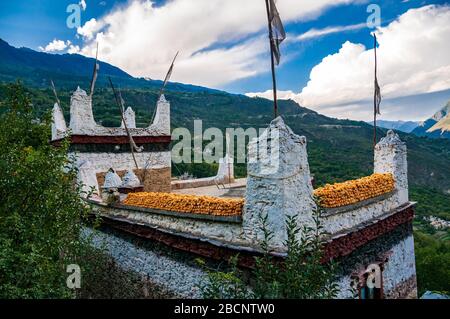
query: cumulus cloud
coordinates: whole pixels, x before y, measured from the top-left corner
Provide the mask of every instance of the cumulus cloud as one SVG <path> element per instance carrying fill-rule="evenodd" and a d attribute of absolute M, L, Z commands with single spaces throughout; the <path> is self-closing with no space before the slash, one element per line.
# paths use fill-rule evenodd
<path fill-rule="evenodd" d="M 382 94 L 385 99 L 442 91 L 450 88 L 450 42 L 445 40 L 450 38 L 450 6 L 437 6 L 431 5 L 416 9 L 411 9 L 387 26 L 379 28 L 376 32 L 379 44 L 377 51 L 379 64 L 379 73 L 378 78 L 381 86 Z M 373 95 L 373 49 L 368 49 L 363 45 L 346 41 L 338 52 L 326 57 L 311 70 L 309 82 L 295 98 L 302 105 L 330 115 L 338 115 L 348 110 L 356 110 L 362 105 L 371 100 Z M 364 116 L 368 117 L 371 112 L 370 108 L 366 108 Z"/>
<path fill-rule="evenodd" d="M 81 27 L 77 27 L 77 34 L 82 36 L 86 39 L 88 40 L 92 40 L 95 34 L 102 28 L 102 24 L 97 22 L 98 21 L 94 18 L 93 18 L 88 21 Z"/>
<path fill-rule="evenodd" d="M 265 71 L 267 44 L 265 29 L 267 24 L 264 2 L 259 0 L 196 0 L 194 6 L 191 0 L 171 0 L 162 5 L 154 6 L 152 1 L 132 0 L 124 5 L 116 7 L 113 11 L 97 20 L 91 20 L 78 30 L 84 41 L 80 53 L 91 57 L 95 54 L 96 42 L 100 44 L 100 58 L 121 68 L 135 76 L 162 78 L 176 51 L 181 51 L 172 80 L 177 81 L 210 86 L 219 86 L 243 78 L 255 75 Z M 284 0 L 278 2 L 278 8 L 285 23 L 315 18 L 328 7 L 350 3 L 357 0 Z"/>
<path fill-rule="evenodd" d="M 383 95 L 382 108 L 383 118 L 395 119 L 400 117 L 408 119 L 408 114 L 416 118 L 425 115 L 427 111 L 423 104 L 430 108 L 439 108 L 439 103 L 430 104 L 432 93 L 450 90 L 450 42 L 443 40 L 450 38 L 450 6 L 430 6 L 409 10 L 387 26 L 379 28 L 376 33 L 379 45 L 377 51 L 379 63 L 378 77 Z M 368 120 L 372 117 L 374 52 L 363 45 L 346 41 L 339 51 L 326 57 L 312 69 L 309 81 L 300 93 L 284 92 L 280 95 L 280 99 L 293 99 L 303 106 L 334 117 Z M 320 30 L 310 30 L 297 38 L 306 39 L 323 35 L 326 31 L 338 29 L 334 27 Z M 271 91 L 251 93 L 247 95 L 271 98 Z M 421 102 L 423 110 L 411 110 L 418 107 Z M 415 97 L 407 99 L 400 99 L 404 97 Z M 420 103 L 411 102 L 420 99 Z"/>
<path fill-rule="evenodd" d="M 67 50 L 67 53 L 72 54 L 76 54 L 80 52 L 80 47 L 77 45 L 70 44 Z"/>
<path fill-rule="evenodd" d="M 53 41 L 48 44 L 44 47 L 40 46 L 39 49 L 40 50 L 44 52 L 57 52 L 64 51 L 67 47 L 71 45 L 71 43 L 70 41 L 66 41 L 54 39 Z"/>

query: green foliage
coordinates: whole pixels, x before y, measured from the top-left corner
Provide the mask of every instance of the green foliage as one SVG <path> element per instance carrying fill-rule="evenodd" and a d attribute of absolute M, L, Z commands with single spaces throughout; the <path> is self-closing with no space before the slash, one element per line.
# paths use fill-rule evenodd
<path fill-rule="evenodd" d="M 200 287 L 204 299 L 251 299 L 253 296 L 246 283 L 243 272 L 237 267 L 239 255 L 236 255 L 229 260 L 230 267 L 230 271 L 218 271 L 207 266 L 203 259 L 196 259 L 197 264 L 203 268 L 208 273 L 208 282 Z"/>
<path fill-rule="evenodd" d="M 418 288 L 420 297 L 425 291 L 437 291 L 448 295 L 450 292 L 450 242 L 448 241 L 437 240 L 434 236 L 429 235 L 420 231 L 416 231 L 414 235 Z"/>
<path fill-rule="evenodd" d="M 86 206 L 81 202 L 78 193 L 78 187 L 74 183 L 76 172 L 67 157 L 67 143 L 63 143 L 62 147 L 54 148 L 49 143 L 50 135 L 50 117 L 47 113 L 38 120 L 28 98 L 20 84 L 11 84 L 8 89 L 8 97 L 1 102 L 0 123 L 0 169 L 2 173 L 0 179 L 0 298 L 55 298 L 72 297 L 73 293 L 66 286 L 66 266 L 75 260 L 75 254 L 83 245 L 78 239 L 82 220 L 87 212 Z"/>
<path fill-rule="evenodd" d="M 439 217 L 446 220 L 450 220 L 450 195 L 441 192 L 437 190 L 423 187 L 410 187 L 410 197 L 412 201 L 418 202 L 416 209 L 416 215 L 422 217 L 428 216 L 432 216 Z"/>
<path fill-rule="evenodd" d="M 238 255 L 231 260 L 231 271 L 225 272 L 208 270 L 208 282 L 202 289 L 204 298 L 233 298 L 292 299 L 329 299 L 335 297 L 338 292 L 335 282 L 335 266 L 333 262 L 329 263 L 322 262 L 323 252 L 323 234 L 320 219 L 320 208 L 314 212 L 314 227 L 298 226 L 297 216 L 288 216 L 286 221 L 287 239 L 285 243 L 287 250 L 287 255 L 283 262 L 275 259 L 270 250 L 270 243 L 273 238 L 273 234 L 268 228 L 268 215 L 260 216 L 261 230 L 264 236 L 261 246 L 264 256 L 255 258 L 255 268 L 250 275 L 251 280 L 245 280 L 242 272 L 237 267 Z"/>
<path fill-rule="evenodd" d="M 431 216 L 439 217 L 445 220 L 450 220 L 450 196 L 442 193 L 436 190 L 422 187 L 412 187 L 410 190 L 410 199 L 418 202 L 416 209 L 416 217 L 414 223 L 414 233 L 415 247 L 416 265 L 419 296 L 426 291 L 438 291 L 449 295 L 450 289 L 450 272 L 448 267 L 450 260 L 450 229 L 437 230 L 425 218 Z"/>

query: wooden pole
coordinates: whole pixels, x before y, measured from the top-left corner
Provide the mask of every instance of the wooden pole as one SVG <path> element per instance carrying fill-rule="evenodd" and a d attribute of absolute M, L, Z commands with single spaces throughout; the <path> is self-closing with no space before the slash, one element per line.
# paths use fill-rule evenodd
<path fill-rule="evenodd" d="M 375 74 L 374 83 L 375 88 L 374 91 L 374 123 L 373 144 L 374 150 L 377 142 L 377 93 L 376 82 L 375 82 L 377 78 L 377 56 L 376 47 L 377 43 L 376 36 L 374 33 L 374 45 L 375 65 L 375 71 L 374 76 Z"/>
<path fill-rule="evenodd" d="M 124 127 L 129 139 L 130 148 L 132 155 L 133 160 L 135 164 L 137 170 L 139 170 L 139 168 L 134 152 L 134 143 L 131 135 L 128 129 L 127 124 L 125 120 L 124 113 L 124 108 L 121 99 L 117 93 L 112 82 L 111 78 L 109 76 L 109 81 L 114 94 L 114 96 L 119 107 L 121 114 L 121 118 L 124 124 Z"/>
<path fill-rule="evenodd" d="M 269 37 L 270 46 L 271 60 L 271 66 L 272 76 L 273 88 L 274 110 L 274 117 L 275 119 L 278 115 L 277 94 L 276 78 L 275 71 L 275 64 L 273 50 L 273 36 L 272 25 L 270 19 L 270 17 L 269 0 L 265 0 L 266 4 L 266 8 L 268 21 Z"/>

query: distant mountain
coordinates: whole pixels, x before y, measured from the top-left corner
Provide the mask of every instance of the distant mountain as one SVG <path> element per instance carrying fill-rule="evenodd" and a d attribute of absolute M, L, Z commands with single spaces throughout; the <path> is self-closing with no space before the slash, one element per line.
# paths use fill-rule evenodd
<path fill-rule="evenodd" d="M 47 88 L 50 84 L 50 80 L 53 80 L 58 89 L 74 89 L 79 85 L 88 88 L 91 79 L 95 60 L 76 54 L 51 54 L 35 51 L 28 48 L 15 48 L 0 38 L 0 82 L 11 82 L 19 79 L 29 86 L 40 88 Z M 111 77 L 116 85 L 126 88 L 144 88 L 157 89 L 161 87 L 162 81 L 142 78 L 135 78 L 122 70 L 105 62 L 99 62 L 100 70 L 97 82 L 97 87 L 105 87 L 109 85 L 107 77 Z M 211 91 L 217 91 L 208 88 L 186 84 L 174 83 L 168 83 L 167 90 L 192 92 Z"/>
<path fill-rule="evenodd" d="M 442 109 L 437 112 L 429 119 L 425 121 L 420 123 L 418 127 L 413 130 L 412 133 L 419 136 L 424 136 L 432 138 L 450 138 L 450 100 Z"/>
<path fill-rule="evenodd" d="M 419 122 L 409 121 L 394 121 L 382 120 L 378 120 L 377 123 L 378 126 L 384 128 L 388 129 L 392 129 L 403 132 L 408 133 L 412 132 L 419 124 Z M 372 125 L 373 125 L 373 121 L 368 123 Z"/>

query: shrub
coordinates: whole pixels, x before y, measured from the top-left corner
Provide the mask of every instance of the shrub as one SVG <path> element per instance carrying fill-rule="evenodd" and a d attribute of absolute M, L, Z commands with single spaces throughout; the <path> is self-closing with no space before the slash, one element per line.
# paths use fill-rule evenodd
<path fill-rule="evenodd" d="M 226 272 L 208 269 L 201 263 L 208 273 L 208 283 L 202 287 L 203 297 L 208 299 L 215 298 L 264 298 L 279 299 L 283 298 L 298 299 L 327 299 L 335 297 L 338 292 L 336 284 L 334 283 L 336 267 L 333 262 L 327 263 L 322 263 L 323 249 L 322 237 L 323 233 L 320 218 L 321 209 L 317 208 L 314 212 L 314 227 L 305 226 L 299 227 L 297 223 L 297 216 L 288 216 L 286 221 L 287 239 L 285 243 L 287 250 L 287 256 L 283 262 L 276 261 L 270 251 L 270 243 L 274 234 L 267 228 L 267 215 L 260 217 L 261 230 L 264 235 L 264 239 L 260 245 L 264 256 L 256 258 L 255 268 L 250 275 L 251 280 L 245 280 L 242 272 L 237 266 L 238 256 L 232 258 L 230 271 Z"/>
<path fill-rule="evenodd" d="M 0 298 L 57 298 L 74 297 L 73 292 L 66 287 L 66 266 L 73 263 L 77 254 L 84 245 L 79 239 L 79 233 L 82 222 L 88 211 L 86 206 L 81 201 L 78 194 L 79 188 L 74 182 L 77 173 L 67 156 L 68 143 L 64 142 L 60 148 L 54 148 L 49 144 L 51 120 L 50 114 L 46 113 L 41 120 L 36 120 L 32 105 L 20 84 L 10 84 L 8 92 L 8 97 L 1 102 L 0 121 L 0 254 Z"/>

